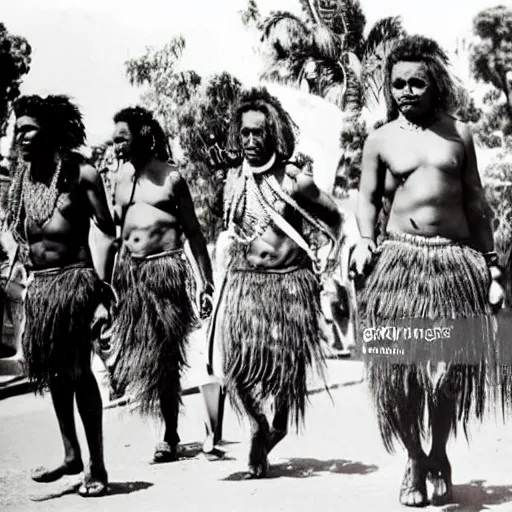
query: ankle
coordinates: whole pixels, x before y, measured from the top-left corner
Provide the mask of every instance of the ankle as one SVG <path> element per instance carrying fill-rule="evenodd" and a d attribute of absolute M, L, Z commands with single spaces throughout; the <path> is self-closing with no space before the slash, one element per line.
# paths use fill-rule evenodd
<path fill-rule="evenodd" d="M 64 459 L 64 463 L 66 466 L 75 467 L 82 466 L 83 468 L 83 462 L 80 454 L 76 454 L 72 455 L 66 455 Z"/>

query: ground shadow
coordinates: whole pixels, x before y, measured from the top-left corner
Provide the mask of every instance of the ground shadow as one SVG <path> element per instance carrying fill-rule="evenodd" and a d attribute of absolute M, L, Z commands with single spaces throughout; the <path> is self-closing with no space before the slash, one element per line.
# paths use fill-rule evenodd
<path fill-rule="evenodd" d="M 109 483 L 109 487 L 108 489 L 107 496 L 114 495 L 132 494 L 134 492 L 145 490 L 153 486 L 154 484 L 149 482 L 139 481 L 133 482 L 115 482 Z"/>
<path fill-rule="evenodd" d="M 112 482 L 108 484 L 108 489 L 105 496 L 129 494 L 142 490 L 145 490 L 154 485 L 153 483 L 141 481 L 135 481 L 133 482 Z M 78 494 L 78 490 L 82 482 L 78 482 L 68 486 L 58 491 L 46 494 L 36 495 L 30 496 L 30 500 L 36 502 L 42 502 L 63 497 L 67 495 Z"/>
<path fill-rule="evenodd" d="M 340 459 L 321 460 L 310 458 L 293 458 L 283 463 L 271 465 L 269 471 L 267 478 L 271 479 L 284 477 L 293 478 L 306 478 L 318 476 L 322 473 L 344 474 L 351 475 L 353 474 L 364 475 L 377 471 L 378 467 L 374 465 L 368 465 L 363 463 Z M 238 481 L 247 479 L 247 472 L 237 472 L 225 478 L 224 481 Z"/>
<path fill-rule="evenodd" d="M 442 512 L 479 512 L 488 510 L 492 507 L 512 501 L 512 486 L 485 486 L 485 481 L 481 480 L 474 480 L 466 484 L 458 485 L 454 485 L 453 490 L 453 504 L 445 505 Z"/>

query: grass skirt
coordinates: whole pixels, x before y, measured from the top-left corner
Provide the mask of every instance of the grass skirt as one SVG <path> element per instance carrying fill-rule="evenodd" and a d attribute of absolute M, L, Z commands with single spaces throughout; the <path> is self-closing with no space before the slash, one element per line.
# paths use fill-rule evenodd
<path fill-rule="evenodd" d="M 22 343 L 28 375 L 36 390 L 41 391 L 48 387 L 51 376 L 64 373 L 73 379 L 78 379 L 82 371 L 91 368 L 92 340 L 91 325 L 96 308 L 102 300 L 103 284 L 93 269 L 80 266 L 63 267 L 65 268 L 33 272 L 33 278 L 28 287 L 25 305 L 26 321 Z"/>
<path fill-rule="evenodd" d="M 366 368 L 369 387 L 376 407 L 380 432 L 386 448 L 391 453 L 395 439 L 403 440 L 410 434 L 412 428 L 425 435 L 423 420 L 426 408 L 431 426 L 432 414 L 443 400 L 448 399 L 452 406 L 451 429 L 455 432 L 458 421 L 462 421 L 465 434 L 472 411 L 478 419 L 483 416 L 487 396 L 490 390 L 495 390 L 495 334 L 496 325 L 488 300 L 490 276 L 483 256 L 470 248 L 439 237 L 430 238 L 408 235 L 389 235 L 376 252 L 375 265 L 360 294 L 359 305 L 362 328 L 409 322 L 413 325 L 420 321 L 446 319 L 455 320 L 462 325 L 463 334 L 458 340 L 463 352 L 456 360 L 442 361 L 443 355 L 435 343 L 430 346 L 432 361 L 425 358 L 398 362 L 376 357 L 366 357 Z"/>
<path fill-rule="evenodd" d="M 199 323 L 189 294 L 190 288 L 188 282 L 192 277 L 190 268 L 181 251 L 174 251 L 159 256 L 136 260 L 125 253 L 121 255 L 115 270 L 113 284 L 119 298 L 117 311 L 112 331 L 116 352 L 111 370 L 112 376 L 118 388 L 124 389 L 140 403 L 140 412 L 144 415 L 160 416 L 160 394 L 180 399 L 181 387 L 180 382 L 181 374 L 186 364 L 186 352 L 187 336 Z"/>
<path fill-rule="evenodd" d="M 325 359 L 322 350 L 323 333 L 320 326 L 320 292 L 318 280 L 310 268 L 302 266 L 279 270 L 258 270 L 248 268 L 240 259 L 228 272 L 223 299 L 226 306 L 221 323 L 224 381 L 235 410 L 239 413 L 244 412 L 243 397 L 247 394 L 262 404 L 268 399 L 274 398 L 278 403 L 287 405 L 290 411 L 290 421 L 298 428 L 303 421 L 307 396 L 307 374 L 310 367 L 324 376 Z"/>

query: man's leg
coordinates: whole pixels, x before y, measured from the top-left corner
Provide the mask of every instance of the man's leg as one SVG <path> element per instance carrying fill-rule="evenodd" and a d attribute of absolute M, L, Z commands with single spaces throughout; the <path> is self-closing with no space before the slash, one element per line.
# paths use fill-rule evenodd
<path fill-rule="evenodd" d="M 56 415 L 58 421 L 64 447 L 64 460 L 63 464 L 55 468 L 51 469 L 40 467 L 32 472 L 32 479 L 38 482 L 46 483 L 55 481 L 65 475 L 75 475 L 83 472 L 83 464 L 81 456 L 80 447 L 78 442 L 74 416 L 74 383 L 68 376 L 56 376 L 50 380 L 50 390 L 53 404 Z"/>
<path fill-rule="evenodd" d="M 400 436 L 408 454 L 408 460 L 400 490 L 400 501 L 403 505 L 410 506 L 425 506 L 427 502 L 426 482 L 428 467 L 427 457 L 421 445 L 421 435 L 415 421 L 410 426 L 410 430 L 408 434 Z"/>
<path fill-rule="evenodd" d="M 251 434 L 251 444 L 248 467 L 250 478 L 263 478 L 267 476 L 268 470 L 268 461 L 267 457 L 268 453 L 269 425 L 258 399 L 253 396 L 250 392 L 244 391 L 240 391 L 238 395 L 247 414 L 250 422 Z"/>
<path fill-rule="evenodd" d="M 397 436 L 405 447 L 408 455 L 408 459 L 399 495 L 400 502 L 404 505 L 417 507 L 426 505 L 428 501 L 426 485 L 428 470 L 428 460 L 421 443 L 421 426 L 423 422 L 425 389 L 422 381 L 419 377 L 417 368 L 406 365 L 397 365 L 385 366 L 380 371 L 377 365 L 371 369 L 378 372 L 370 377 L 374 382 L 377 377 L 379 381 L 373 391 L 378 393 L 379 415 L 384 423 L 388 443 L 391 435 Z"/>
<path fill-rule="evenodd" d="M 205 421 L 206 431 L 206 438 L 203 444 L 203 452 L 208 453 L 213 451 L 215 446 L 221 441 L 222 437 L 223 418 L 225 401 L 225 395 L 220 384 L 216 383 L 210 383 L 200 387 L 201 392 L 205 406 L 207 417 Z"/>
<path fill-rule="evenodd" d="M 76 395 L 78 411 L 81 417 L 89 449 L 90 457 L 90 462 L 88 470 L 85 477 L 84 485 L 79 489 L 79 493 L 84 496 L 98 496 L 102 494 L 106 491 L 108 479 L 107 473 L 105 468 L 103 448 L 102 409 L 102 402 L 100 393 L 97 382 L 90 368 L 87 368 L 76 381 Z"/>
<path fill-rule="evenodd" d="M 180 440 L 178 433 L 179 403 L 179 376 L 173 376 L 173 378 L 161 383 L 159 392 L 160 396 L 160 405 L 165 429 L 163 441 L 157 445 L 154 456 L 154 462 L 159 463 L 172 462 L 177 460 L 177 450 Z"/>
<path fill-rule="evenodd" d="M 432 500 L 434 504 L 439 505 L 444 503 L 451 498 L 452 488 L 451 467 L 446 450 L 448 439 L 456 419 L 456 399 L 452 389 L 445 388 L 437 391 L 436 403 L 431 410 L 432 420 L 432 445 L 429 457 L 429 478 L 433 485 L 433 495 Z"/>
<path fill-rule="evenodd" d="M 279 395 L 275 400 L 274 405 L 275 411 L 273 420 L 268 439 L 267 448 L 268 453 L 285 437 L 288 431 L 289 409 L 286 403 Z"/>

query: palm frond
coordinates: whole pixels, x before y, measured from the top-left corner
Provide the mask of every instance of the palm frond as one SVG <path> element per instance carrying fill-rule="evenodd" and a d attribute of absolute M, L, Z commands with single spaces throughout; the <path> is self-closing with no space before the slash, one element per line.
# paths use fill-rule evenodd
<path fill-rule="evenodd" d="M 316 53 L 334 61 L 338 60 L 340 57 L 342 49 L 342 39 L 333 32 L 325 25 L 321 24 L 316 24 L 311 31 L 312 46 L 314 46 Z"/>
<path fill-rule="evenodd" d="M 321 21 L 318 10 L 318 0 L 299 0 L 302 8 L 308 19 L 316 24 L 321 23 Z"/>
<path fill-rule="evenodd" d="M 298 17 L 288 12 L 278 11 L 270 14 L 262 23 L 262 28 L 261 41 L 273 48 L 279 58 L 287 56 L 295 47 L 309 44 L 309 30 L 303 21 Z"/>
<path fill-rule="evenodd" d="M 278 83 L 284 85 L 299 87 L 301 79 L 303 75 L 303 71 L 302 67 L 297 73 L 297 68 L 296 63 L 291 61 L 288 59 L 280 59 L 282 60 L 275 61 L 269 64 L 260 75 L 260 79 L 266 81 Z"/>
<path fill-rule="evenodd" d="M 346 79 L 346 88 L 344 98 L 343 110 L 347 112 L 356 113 L 360 112 L 364 104 L 364 92 L 362 84 L 357 74 L 349 67 L 345 67 Z"/>
<path fill-rule="evenodd" d="M 366 59 L 370 56 L 377 53 L 381 49 L 383 44 L 394 41 L 405 35 L 405 31 L 402 26 L 401 17 L 397 16 L 398 17 L 389 17 L 378 20 L 369 31 L 365 41 L 362 56 L 362 60 Z"/>
<path fill-rule="evenodd" d="M 346 32 L 346 48 L 350 49 L 356 53 L 359 57 L 360 53 L 361 43 L 364 39 L 364 32 L 366 24 L 366 18 L 360 4 L 359 0 L 339 0 L 340 5 L 338 17 L 342 18 Z M 336 18 L 335 15 L 332 28 L 335 32 L 341 28 L 341 20 Z"/>

